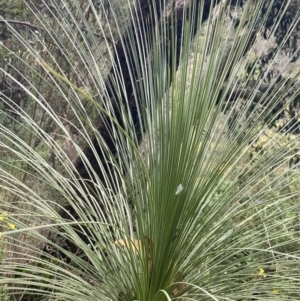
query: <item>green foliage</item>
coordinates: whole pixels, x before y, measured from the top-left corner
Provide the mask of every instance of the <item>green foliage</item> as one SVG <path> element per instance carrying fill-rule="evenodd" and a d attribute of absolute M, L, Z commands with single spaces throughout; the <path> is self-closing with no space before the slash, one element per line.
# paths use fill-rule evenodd
<path fill-rule="evenodd" d="M 241 301 L 264 300 L 295 300 L 299 297 L 300 241 L 299 163 L 290 160 L 299 154 L 300 141 L 296 130 L 285 133 L 273 129 L 279 117 L 286 116 L 286 108 L 293 106 L 294 120 L 298 117 L 297 105 L 299 78 L 298 43 L 278 70 L 278 59 L 296 33 L 292 30 L 283 32 L 282 20 L 296 30 L 299 19 L 292 2 L 278 11 L 279 1 L 222 1 L 218 4 L 211 1 L 136 1 L 122 1 L 122 7 L 111 5 L 109 13 L 99 14 L 99 1 L 62 1 L 47 2 L 48 7 L 29 1 L 21 1 L 25 9 L 15 14 L 13 4 L 9 16 L 2 14 L 2 20 L 10 33 L 0 50 L 6 60 L 0 68 L 6 88 L 1 91 L 1 115 L 5 119 L 0 126 L 1 149 L 9 154 L 2 159 L 0 178 L 3 201 L 0 205 L 1 234 L 6 240 L 0 248 L 0 295 L 3 300 L 114 300 L 131 301 L 196 300 Z M 33 26 L 21 32 L 8 19 L 27 16 Z M 267 32 L 271 22 L 277 46 L 270 54 L 269 42 L 275 43 Z M 266 53 L 271 57 L 268 67 L 259 64 L 257 57 Z M 24 102 L 18 102 L 18 90 L 24 97 Z M 275 75 L 269 78 L 271 66 Z M 8 93 L 7 87 L 13 87 L 13 93 Z"/>

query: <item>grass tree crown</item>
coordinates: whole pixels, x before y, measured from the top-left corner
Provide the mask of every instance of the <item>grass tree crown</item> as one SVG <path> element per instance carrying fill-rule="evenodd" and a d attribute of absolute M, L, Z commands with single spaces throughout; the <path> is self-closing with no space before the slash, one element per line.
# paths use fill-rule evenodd
<path fill-rule="evenodd" d="M 49 1 L 41 6 L 38 2 L 24 0 L 20 11 L 5 9 L 0 21 L 8 35 L 2 36 L 1 53 L 1 105 L 0 146 L 3 156 L 1 161 L 0 248 L 0 295 L 3 300 L 137 300 L 141 301 L 180 300 L 296 300 L 299 295 L 299 136 L 299 1 L 262 0 L 236 1 L 128 0 L 112 1 Z"/>

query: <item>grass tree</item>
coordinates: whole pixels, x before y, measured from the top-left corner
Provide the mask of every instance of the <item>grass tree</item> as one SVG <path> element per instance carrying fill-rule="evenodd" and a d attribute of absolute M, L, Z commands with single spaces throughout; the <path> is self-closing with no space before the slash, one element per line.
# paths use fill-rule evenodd
<path fill-rule="evenodd" d="M 294 110 L 293 120 L 285 122 L 287 108 L 296 108 L 299 101 L 299 1 L 213 1 L 149 0 L 111 2 L 109 13 L 99 13 L 102 4 L 94 1 L 49 1 L 41 6 L 32 1 L 25 0 L 26 7 L 33 17 L 26 36 L 14 28 L 16 21 L 1 19 L 22 48 L 9 54 L 23 66 L 21 71 L 14 65 L 1 69 L 1 74 L 25 93 L 30 104 L 28 110 L 18 105 L 6 94 L 0 93 L 5 108 L 0 115 L 15 120 L 22 132 L 1 125 L 1 148 L 6 152 L 1 161 L 1 190 L 0 293 L 2 300 L 137 300 L 141 301 L 168 300 L 296 300 L 300 293 L 300 269 L 299 203 L 300 181 L 299 164 L 290 164 L 299 154 L 300 142 L 295 126 L 284 132 L 290 121 L 296 122 L 299 114 Z M 51 129 L 40 126 L 42 119 L 52 123 Z M 285 124 L 279 132 L 274 130 L 274 124 Z M 9 43 L 0 46 L 10 52 Z M 50 102 L 47 97 L 48 88 L 53 97 Z M 288 47 L 289 56 L 282 54 Z"/>

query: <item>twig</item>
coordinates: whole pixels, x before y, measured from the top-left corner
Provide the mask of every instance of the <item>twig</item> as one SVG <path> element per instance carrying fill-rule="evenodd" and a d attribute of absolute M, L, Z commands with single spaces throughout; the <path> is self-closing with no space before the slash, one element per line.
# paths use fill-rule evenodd
<path fill-rule="evenodd" d="M 23 25 L 25 26 L 34 28 L 35 29 L 42 30 L 44 29 L 40 27 L 30 23 L 30 22 L 25 21 L 11 20 L 0 20 L 0 23 L 5 24 L 5 23 L 16 24 Z"/>

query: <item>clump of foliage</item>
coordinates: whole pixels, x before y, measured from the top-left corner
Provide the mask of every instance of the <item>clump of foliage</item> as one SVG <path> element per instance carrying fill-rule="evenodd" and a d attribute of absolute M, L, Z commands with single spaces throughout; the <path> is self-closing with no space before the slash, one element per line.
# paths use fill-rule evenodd
<path fill-rule="evenodd" d="M 19 129 L 0 125 L 1 147 L 10 152 L 10 160 L 2 159 L 0 178 L 1 190 L 6 193 L 0 208 L 4 215 L 1 237 L 5 237 L 5 255 L 1 257 L 0 280 L 2 300 L 122 300 L 126 301 L 199 300 L 295 300 L 299 294 L 300 243 L 299 228 L 299 163 L 289 164 L 292 155 L 299 151 L 300 143 L 296 131 L 286 136 L 274 130 L 266 142 L 262 138 L 299 96 L 299 75 L 298 45 L 278 70 L 276 66 L 288 39 L 294 36 L 300 20 L 293 1 L 212 1 L 150 0 L 124 1 L 122 9 L 105 1 L 49 1 L 41 6 L 33 1 L 23 1 L 32 22 L 27 34 L 20 33 L 4 15 L 0 20 L 10 31 L 10 36 L 23 45 L 19 52 L 9 45 L 1 45 L 2 50 L 14 57 L 14 61 L 0 68 L 1 73 L 29 99 L 27 107 L 23 107 L 5 92 L 1 92 L 1 100 L 10 110 L 2 108 L 2 113 L 18 124 Z M 256 72 L 252 63 L 260 45 L 266 53 L 273 33 L 280 37 L 269 61 L 270 67 Z M 283 33 L 281 21 L 285 19 L 288 12 L 290 29 Z M 266 89 L 265 77 L 272 66 L 277 72 L 270 78 Z M 254 146 L 256 153 L 249 157 Z"/>

